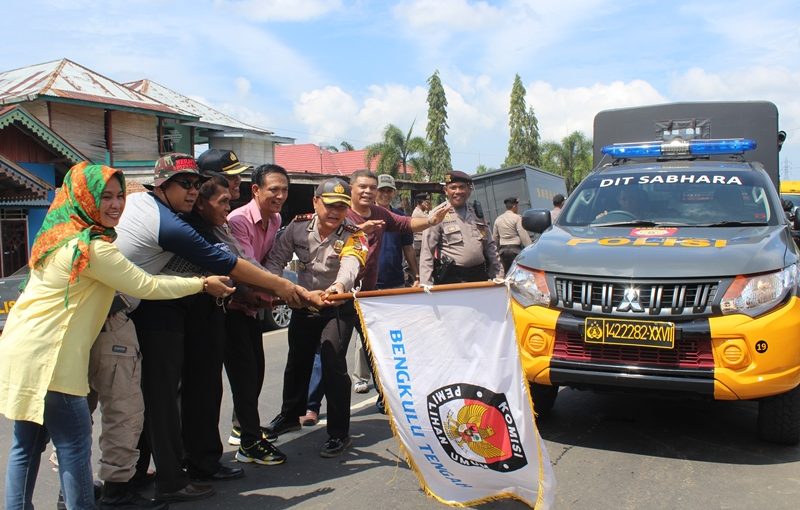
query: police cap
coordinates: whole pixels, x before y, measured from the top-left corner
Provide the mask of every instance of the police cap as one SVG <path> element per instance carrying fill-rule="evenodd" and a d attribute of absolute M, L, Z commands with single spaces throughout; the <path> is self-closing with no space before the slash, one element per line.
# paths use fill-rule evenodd
<path fill-rule="evenodd" d="M 445 174 L 445 184 L 448 184 L 452 182 L 463 182 L 468 184 L 472 184 L 472 180 L 470 176 L 464 172 L 455 170 L 453 170 Z"/>
<path fill-rule="evenodd" d="M 351 188 L 349 184 L 338 178 L 330 178 L 319 184 L 314 195 L 321 198 L 324 204 L 330 205 L 337 203 L 343 203 L 349 207 L 351 204 Z"/>
<path fill-rule="evenodd" d="M 414 198 L 419 201 L 430 200 L 430 195 L 427 193 L 419 193 L 415 195 Z"/>

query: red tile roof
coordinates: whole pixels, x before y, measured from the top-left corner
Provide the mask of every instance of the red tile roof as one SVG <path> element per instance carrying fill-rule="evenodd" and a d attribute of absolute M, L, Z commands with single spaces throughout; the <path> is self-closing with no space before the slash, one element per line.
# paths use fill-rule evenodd
<path fill-rule="evenodd" d="M 289 173 L 309 173 L 331 175 L 340 175 L 347 176 L 358 170 L 367 169 L 365 158 L 367 150 L 362 150 L 335 152 L 320 148 L 317 144 L 301 144 L 297 145 L 275 145 L 275 163 L 284 167 Z M 374 160 L 369 169 L 374 170 L 378 163 Z"/>

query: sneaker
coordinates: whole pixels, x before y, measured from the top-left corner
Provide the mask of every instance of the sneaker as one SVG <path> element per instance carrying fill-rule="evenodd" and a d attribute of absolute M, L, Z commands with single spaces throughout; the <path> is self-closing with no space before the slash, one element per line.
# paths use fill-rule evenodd
<path fill-rule="evenodd" d="M 237 426 L 232 427 L 230 435 L 228 439 L 228 444 L 234 446 L 240 446 L 241 442 L 241 429 Z M 268 441 L 273 442 L 278 438 L 278 435 L 270 432 L 265 427 L 261 427 L 262 438 Z"/>
<path fill-rule="evenodd" d="M 311 410 L 308 410 L 304 416 L 300 417 L 300 424 L 303 426 L 315 426 L 318 422 L 318 413 Z"/>
<path fill-rule="evenodd" d="M 290 420 L 279 413 L 265 429 L 267 433 L 276 437 L 285 433 L 300 430 L 301 426 L 298 419 Z"/>
<path fill-rule="evenodd" d="M 234 446 L 239 446 L 241 443 L 241 430 L 238 426 L 233 426 L 230 435 L 228 439 L 228 444 Z"/>
<path fill-rule="evenodd" d="M 343 438 L 338 438 L 330 437 L 323 446 L 320 452 L 320 456 L 324 458 L 332 458 L 337 456 L 344 452 L 345 449 L 351 445 L 352 440 L 350 436 Z"/>
<path fill-rule="evenodd" d="M 262 465 L 275 465 L 284 463 L 288 457 L 276 447 L 267 441 L 263 440 L 246 447 L 240 446 L 234 458 L 239 462 L 248 463 L 254 463 Z"/>
<path fill-rule="evenodd" d="M 368 392 L 369 390 L 369 386 L 367 381 L 363 380 L 358 380 L 354 385 L 354 392 L 356 393 L 363 394 Z"/>

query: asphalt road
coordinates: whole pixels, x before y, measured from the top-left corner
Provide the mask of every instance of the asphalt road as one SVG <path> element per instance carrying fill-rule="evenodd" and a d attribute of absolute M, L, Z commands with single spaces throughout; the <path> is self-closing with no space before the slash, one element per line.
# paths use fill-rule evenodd
<path fill-rule="evenodd" d="M 759 442 L 755 432 L 756 404 L 683 401 L 561 390 L 553 414 L 539 423 L 557 478 L 556 510 L 637 509 L 800 509 L 800 447 L 782 447 Z M 277 444 L 290 457 L 283 466 L 244 466 L 248 476 L 239 480 L 216 484 L 217 495 L 206 501 L 171 505 L 180 509 L 304 509 L 343 508 L 355 510 L 445 508 L 420 490 L 415 476 L 399 456 L 398 447 L 385 418 L 374 410 L 375 392 L 353 396 L 353 447 L 337 459 L 321 459 L 317 452 L 327 437 L 323 426 L 310 427 L 281 437 Z M 260 408 L 265 425 L 276 413 L 280 404 L 281 378 L 286 350 L 286 332 L 274 332 L 264 336 L 268 370 Z M 36 508 L 54 508 L 58 485 L 57 475 L 48 461 L 49 451 L 44 456 L 35 495 Z M 10 439 L 10 421 L 0 419 L 0 465 L 4 471 Z M 528 507 L 512 500 L 482 504 L 481 509 L 519 510 Z M 227 393 L 223 402 L 221 433 L 226 440 L 231 404 Z M 233 462 L 234 448 L 225 444 L 224 462 Z"/>

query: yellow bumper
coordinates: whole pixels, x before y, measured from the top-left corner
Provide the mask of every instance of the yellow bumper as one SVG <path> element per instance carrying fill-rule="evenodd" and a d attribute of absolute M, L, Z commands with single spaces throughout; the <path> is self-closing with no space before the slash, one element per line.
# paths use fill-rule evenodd
<path fill-rule="evenodd" d="M 714 398 L 722 400 L 753 399 L 783 393 L 800 385 L 800 300 L 793 296 L 787 304 L 761 317 L 753 318 L 743 315 L 735 315 L 711 318 L 709 322 L 714 360 Z M 556 325 L 560 311 L 537 306 L 523 308 L 512 299 L 512 307 L 523 366 L 529 381 L 550 385 L 550 362 L 555 342 Z"/>

